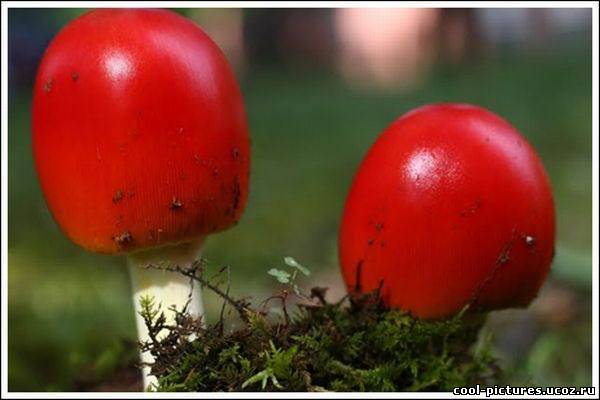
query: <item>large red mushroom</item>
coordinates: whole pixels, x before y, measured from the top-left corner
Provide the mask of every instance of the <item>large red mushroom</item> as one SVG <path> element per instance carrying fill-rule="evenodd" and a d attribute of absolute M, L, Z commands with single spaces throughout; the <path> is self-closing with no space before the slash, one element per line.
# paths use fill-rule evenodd
<path fill-rule="evenodd" d="M 451 316 L 465 307 L 487 310 L 525 306 L 536 296 L 548 273 L 553 256 L 555 237 L 555 213 L 549 180 L 539 157 L 519 132 L 507 122 L 489 111 L 476 106 L 463 104 L 439 104 L 421 107 L 402 116 L 384 131 L 369 151 L 355 177 L 345 205 L 339 236 L 339 255 L 344 278 L 350 290 L 371 291 L 381 286 L 382 299 L 388 306 L 400 308 L 422 318 L 439 318 Z"/>
<path fill-rule="evenodd" d="M 165 308 L 174 304 L 180 310 L 187 304 L 190 293 L 189 279 L 172 272 L 154 270 L 146 267 L 166 263 L 187 269 L 198 257 L 203 240 L 207 235 L 227 229 L 238 222 L 247 200 L 250 156 L 246 117 L 241 94 L 228 62 L 215 43 L 193 22 L 173 12 L 155 9 L 102 9 L 89 12 L 68 24 L 51 42 L 39 67 L 34 89 L 33 112 L 33 151 L 38 175 L 47 204 L 55 220 L 70 239 L 85 249 L 99 253 L 128 255 L 133 282 L 135 305 L 139 307 L 139 295 L 153 295 Z M 188 308 L 193 315 L 203 315 L 200 285 L 195 285 Z M 146 327 L 138 315 L 139 339 L 146 340 Z M 142 361 L 152 361 L 145 353 Z"/>

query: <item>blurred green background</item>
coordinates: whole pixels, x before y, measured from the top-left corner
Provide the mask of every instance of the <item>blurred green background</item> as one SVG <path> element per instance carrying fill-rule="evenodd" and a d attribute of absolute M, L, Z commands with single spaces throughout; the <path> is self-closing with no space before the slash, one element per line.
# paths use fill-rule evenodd
<path fill-rule="evenodd" d="M 412 69 L 394 59 L 388 62 L 371 50 L 353 49 L 376 18 L 363 11 L 364 19 L 352 20 L 353 15 L 326 10 L 176 10 L 197 21 L 216 39 L 235 66 L 244 94 L 252 137 L 251 193 L 245 215 L 237 227 L 207 239 L 204 256 L 214 264 L 232 266 L 232 293 L 261 300 L 276 287 L 266 270 L 282 265 L 283 256 L 291 255 L 314 271 L 309 285 L 329 286 L 332 299 L 344 294 L 337 267 L 336 236 L 343 203 L 353 175 L 365 152 L 384 128 L 404 112 L 429 102 L 470 102 L 489 108 L 514 124 L 537 149 L 551 177 L 558 214 L 558 244 L 551 277 L 536 301 L 527 309 L 492 313 L 486 330 L 493 334 L 494 348 L 514 384 L 591 386 L 591 166 L 591 12 L 587 10 L 537 10 L 515 15 L 514 10 L 437 10 L 411 14 L 408 19 L 425 21 L 413 29 L 379 34 L 383 53 L 399 48 L 417 32 L 423 48 L 400 54 L 414 62 Z M 68 241 L 51 218 L 42 197 L 33 166 L 30 129 L 31 87 L 37 64 L 52 35 L 84 10 L 11 9 L 9 13 L 9 329 L 9 391 L 74 390 L 78 375 L 87 366 L 111 369 L 121 338 L 136 338 L 126 259 L 89 254 Z M 207 294 L 208 316 L 216 317 L 221 302 Z M 381 59 L 383 67 L 370 65 Z"/>

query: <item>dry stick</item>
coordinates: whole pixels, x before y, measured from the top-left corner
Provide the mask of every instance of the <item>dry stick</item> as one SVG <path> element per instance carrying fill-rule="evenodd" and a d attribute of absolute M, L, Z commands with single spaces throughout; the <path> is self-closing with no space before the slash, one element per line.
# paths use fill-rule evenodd
<path fill-rule="evenodd" d="M 361 291 L 362 287 L 361 283 L 362 275 L 362 270 L 363 260 L 362 260 L 358 262 L 356 269 L 355 283 L 355 287 L 354 289 L 356 293 L 362 292 Z"/>
<path fill-rule="evenodd" d="M 334 304 L 335 308 L 336 307 L 340 306 L 343 302 L 351 298 L 350 294 L 347 293 L 336 302 Z"/>
<path fill-rule="evenodd" d="M 288 292 L 284 290 L 284 294 L 285 295 L 281 296 L 282 307 L 284 315 L 286 326 L 288 326 L 290 322 L 289 314 L 288 314 L 286 302 L 288 296 Z"/>
<path fill-rule="evenodd" d="M 381 292 L 384 284 L 384 280 L 382 278 L 379 282 L 378 287 L 377 287 L 375 292 L 376 294 L 376 298 L 379 299 L 381 298 Z"/>
<path fill-rule="evenodd" d="M 224 299 L 221 309 L 219 323 L 219 328 L 220 334 L 223 334 L 224 326 L 224 313 L 227 302 Z M 226 295 L 229 296 L 231 283 L 230 274 L 230 268 L 228 267 L 224 267 L 226 268 L 227 276 L 227 286 Z"/>
<path fill-rule="evenodd" d="M 349 299 L 351 307 L 354 308 L 358 305 L 356 301 L 359 297 L 362 291 L 362 272 L 363 260 L 360 260 L 357 264 L 356 268 L 355 279 L 354 291 L 350 294 Z"/>
<path fill-rule="evenodd" d="M 326 302 L 325 295 L 328 289 L 329 288 L 317 287 L 312 287 L 310 297 L 311 299 L 315 298 L 319 301 L 321 305 L 326 305 Z"/>
<path fill-rule="evenodd" d="M 209 289 L 215 293 L 236 309 L 243 321 L 247 321 L 246 306 L 247 304 L 241 301 L 235 300 L 229 296 L 229 294 L 224 292 L 216 286 L 212 284 L 196 272 L 202 270 L 202 262 L 196 260 L 189 269 L 184 269 L 178 266 L 174 266 L 162 267 L 151 264 L 146 267 L 149 268 L 160 269 L 181 274 L 199 282 L 204 287 Z"/>
<path fill-rule="evenodd" d="M 282 305 L 282 310 L 284 314 L 286 325 L 289 325 L 290 320 L 286 305 L 286 301 L 289 294 L 288 292 L 284 290 L 283 294 L 273 295 L 264 300 L 260 305 L 261 305 L 261 313 L 266 314 L 265 310 L 268 303 L 269 302 L 274 299 L 278 299 L 281 301 Z"/>
<path fill-rule="evenodd" d="M 510 239 L 503 247 L 500 253 L 491 270 L 481 283 L 476 287 L 472 295 L 470 300 L 467 304 L 463 310 L 461 310 L 461 314 L 474 305 L 478 301 L 480 296 L 484 289 L 495 277 L 500 269 L 504 264 L 510 260 L 510 251 L 515 243 L 516 237 L 516 228 L 517 227 L 513 226 Z"/>

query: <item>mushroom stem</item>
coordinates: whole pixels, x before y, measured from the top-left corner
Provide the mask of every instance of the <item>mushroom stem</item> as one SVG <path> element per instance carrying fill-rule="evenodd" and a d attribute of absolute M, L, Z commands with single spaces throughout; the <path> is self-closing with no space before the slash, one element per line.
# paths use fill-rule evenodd
<path fill-rule="evenodd" d="M 165 315 L 167 324 L 174 322 L 175 314 L 170 308 L 175 307 L 177 311 L 182 311 L 187 304 L 187 311 L 191 316 L 198 317 L 204 314 L 201 290 L 201 286 L 188 277 L 176 272 L 163 270 L 159 268 L 179 267 L 183 269 L 190 268 L 200 255 L 202 240 L 157 248 L 145 251 L 133 253 L 128 256 L 128 262 L 132 285 L 137 328 L 139 341 L 146 342 L 150 340 L 144 319 L 140 314 L 141 308 L 140 297 L 147 296 L 154 298 L 155 303 Z M 142 368 L 144 388 L 148 389 L 150 385 L 156 385 L 157 381 L 156 377 L 150 374 L 150 367 L 144 364 L 155 361 L 149 352 L 141 352 L 140 356 L 143 367 Z"/>

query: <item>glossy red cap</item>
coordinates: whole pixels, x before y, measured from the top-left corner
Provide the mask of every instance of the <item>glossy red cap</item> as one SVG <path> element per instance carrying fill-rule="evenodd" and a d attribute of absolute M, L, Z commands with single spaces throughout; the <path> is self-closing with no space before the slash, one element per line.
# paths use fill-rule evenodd
<path fill-rule="evenodd" d="M 247 200 L 250 156 L 247 123 L 240 90 L 224 56 L 212 40 L 194 22 L 167 10 L 119 9 L 103 9 L 90 12 L 71 22 L 56 36 L 47 49 L 38 71 L 33 100 L 33 151 L 41 186 L 51 213 L 62 229 L 74 242 L 89 250 L 105 253 L 119 253 L 186 241 L 228 228 L 237 222 L 243 211 Z"/>
<path fill-rule="evenodd" d="M 540 160 L 532 148 L 514 127 L 496 115 L 480 107 L 461 104 L 440 104 L 421 107 L 402 116 L 383 132 L 369 151 L 356 175 L 346 202 L 339 237 L 339 255 L 344 278 L 350 290 L 371 291 L 383 282 L 382 293 L 386 305 L 406 310 L 419 317 L 432 318 L 451 316 L 470 303 L 474 308 L 497 309 L 527 305 L 536 295 L 547 275 L 553 256 L 555 240 L 555 213 L 549 180 Z"/>

